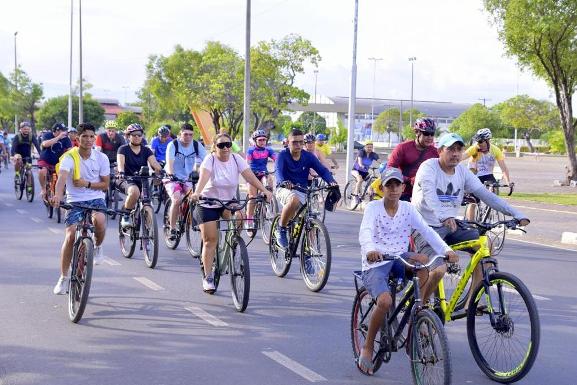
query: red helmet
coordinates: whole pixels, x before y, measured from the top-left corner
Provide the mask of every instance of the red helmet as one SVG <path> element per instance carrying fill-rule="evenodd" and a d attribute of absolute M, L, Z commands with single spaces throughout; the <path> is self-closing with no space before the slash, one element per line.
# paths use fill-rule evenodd
<path fill-rule="evenodd" d="M 429 118 L 417 118 L 414 124 L 414 127 L 415 131 L 430 133 L 434 134 L 436 130 L 436 126 L 435 121 Z"/>
<path fill-rule="evenodd" d="M 127 126 L 126 130 L 126 134 L 130 134 L 134 132 L 139 131 L 143 132 L 144 131 L 141 125 L 136 123 L 134 123 Z"/>

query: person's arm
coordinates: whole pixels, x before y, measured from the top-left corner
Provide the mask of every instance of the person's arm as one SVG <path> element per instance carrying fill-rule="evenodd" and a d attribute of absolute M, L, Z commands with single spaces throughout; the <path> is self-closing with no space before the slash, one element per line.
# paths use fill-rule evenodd
<path fill-rule="evenodd" d="M 523 220 L 529 220 L 527 216 L 507 203 L 506 201 L 500 198 L 496 195 L 487 190 L 484 185 L 479 182 L 478 187 L 472 191 L 472 193 L 492 208 L 496 210 L 514 218 L 520 221 Z"/>
<path fill-rule="evenodd" d="M 148 162 L 156 172 L 156 173 L 160 173 L 162 170 L 162 168 L 156 159 L 153 153 L 147 159 Z"/>
<path fill-rule="evenodd" d="M 377 247 L 373 240 L 373 233 L 375 226 L 376 206 L 372 207 L 367 206 L 367 207 L 364 211 L 362 221 L 359 230 L 359 241 L 361 248 L 361 254 L 366 255 L 370 252 L 377 251 Z"/>
<path fill-rule="evenodd" d="M 173 142 L 170 142 L 167 147 L 165 161 L 166 161 L 165 166 L 166 171 L 168 175 L 174 175 L 174 168 L 175 154 L 175 150 Z"/>
<path fill-rule="evenodd" d="M 442 207 L 436 191 L 436 179 L 437 171 L 432 166 L 432 162 L 427 163 L 423 163 L 419 168 L 415 177 L 415 186 L 419 185 L 423 193 L 423 199 L 428 207 L 433 211 L 434 215 L 438 218 L 439 222 L 443 222 L 447 218 L 443 218 L 439 215 L 442 213 Z"/>
<path fill-rule="evenodd" d="M 13 137 L 12 142 L 11 149 L 10 153 L 12 157 L 16 154 L 17 147 L 19 143 L 18 136 L 17 134 Z"/>
<path fill-rule="evenodd" d="M 504 159 L 499 159 L 501 160 L 497 160 L 500 167 L 505 178 L 506 184 L 510 185 L 511 181 L 508 168 Z"/>
<path fill-rule="evenodd" d="M 410 220 L 412 228 L 418 231 L 437 254 L 445 255 L 452 250 L 444 241 L 437 232 L 432 229 L 413 206 L 409 206 Z"/>
<path fill-rule="evenodd" d="M 360 149 L 357 155 L 356 162 L 361 170 L 364 170 L 365 168 L 365 167 L 362 162 L 362 156 L 364 152 L 363 153 Z"/>
<path fill-rule="evenodd" d="M 403 148 L 402 144 L 398 144 L 393 150 L 389 156 L 387 162 L 387 167 L 392 167 L 397 168 L 402 171 L 404 166 L 402 160 L 402 154 L 401 149 Z M 406 184 L 415 185 L 415 180 L 403 174 L 403 182 Z"/>
<path fill-rule="evenodd" d="M 316 171 L 319 176 L 328 183 L 331 184 L 336 184 L 336 182 L 329 169 L 324 166 L 313 154 L 310 154 L 311 162 L 312 162 L 311 167 L 312 169 Z"/>
<path fill-rule="evenodd" d="M 282 151 L 284 152 L 280 153 L 276 161 L 276 169 L 275 173 L 277 184 L 279 184 L 283 182 L 288 180 L 288 176 L 285 174 L 286 158 L 286 152 Z"/>
<path fill-rule="evenodd" d="M 465 160 L 476 155 L 477 151 L 477 146 L 475 145 L 473 145 L 469 147 L 462 155 L 461 161 Z"/>
<path fill-rule="evenodd" d="M 101 135 L 97 135 L 95 141 L 95 149 L 99 151 L 102 151 L 102 140 L 100 136 Z"/>
<path fill-rule="evenodd" d="M 117 171 L 120 173 L 124 173 L 125 171 L 125 155 L 119 152 L 117 154 Z"/>
<path fill-rule="evenodd" d="M 204 189 L 204 188 L 210 179 L 212 173 L 212 169 L 210 164 L 213 164 L 208 157 L 207 157 L 200 166 L 199 177 L 195 190 L 190 199 L 194 202 L 198 201 L 200 195 Z"/>
<path fill-rule="evenodd" d="M 32 136 L 32 143 L 34 146 L 36 150 L 38 155 L 40 155 L 41 151 L 41 149 L 37 139 L 35 136 Z"/>

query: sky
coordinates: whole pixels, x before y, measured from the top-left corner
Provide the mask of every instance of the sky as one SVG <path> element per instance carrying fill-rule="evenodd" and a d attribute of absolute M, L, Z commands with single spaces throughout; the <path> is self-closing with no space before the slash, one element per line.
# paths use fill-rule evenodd
<path fill-rule="evenodd" d="M 553 94 L 544 81 L 518 69 L 513 58 L 508 58 L 488 15 L 483 10 L 482 0 L 359 0 L 357 52 L 357 97 L 375 98 L 397 98 L 410 99 L 411 83 L 411 64 L 407 58 L 414 57 L 414 100 L 431 100 L 464 103 L 477 103 L 484 98 L 487 105 L 493 105 L 519 94 L 553 101 Z M 90 91 L 95 97 L 117 98 L 121 103 L 137 101 L 136 92 L 144 82 L 146 65 L 149 55 L 170 55 L 177 43 L 188 49 L 201 50 L 207 41 L 218 40 L 244 55 L 246 0 L 166 0 L 153 2 L 136 0 L 83 0 L 82 5 L 83 77 L 94 86 Z M 252 0 L 251 43 L 273 39 L 278 40 L 293 32 L 311 41 L 322 57 L 317 73 L 317 95 L 349 96 L 352 61 L 354 0 Z M 17 59 L 20 66 L 35 82 L 43 84 L 46 98 L 67 94 L 69 74 L 71 0 L 0 0 L 0 14 L 4 16 L 0 28 L 0 72 L 5 75 L 14 70 L 14 34 L 17 30 Z M 73 77 L 77 80 L 79 72 L 78 0 L 74 0 Z M 314 67 L 307 63 L 305 73 L 297 77 L 297 85 L 313 96 L 315 84 Z M 374 66 L 371 57 L 383 59 Z"/>

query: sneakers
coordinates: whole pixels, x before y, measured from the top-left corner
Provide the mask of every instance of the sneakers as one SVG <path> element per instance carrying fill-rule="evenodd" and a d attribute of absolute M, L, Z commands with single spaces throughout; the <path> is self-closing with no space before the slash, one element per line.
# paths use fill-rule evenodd
<path fill-rule="evenodd" d="M 122 215 L 121 220 L 121 225 L 123 228 L 127 228 L 132 226 L 131 220 L 129 215 Z"/>
<path fill-rule="evenodd" d="M 208 277 L 203 279 L 202 283 L 203 287 L 203 291 L 212 294 L 216 289 L 216 288 L 214 284 L 214 280 L 212 276 L 210 276 Z"/>
<path fill-rule="evenodd" d="M 53 293 L 57 295 L 63 295 L 67 294 L 68 288 L 68 278 L 66 277 L 61 276 L 58 281 L 53 290 Z"/>
<path fill-rule="evenodd" d="M 171 229 L 170 231 L 169 240 L 172 241 L 173 241 L 177 240 L 178 236 L 178 230 L 175 229 Z"/>
<path fill-rule="evenodd" d="M 102 248 L 102 246 L 96 246 L 95 249 L 95 251 L 93 259 L 93 264 L 95 265 L 99 265 L 103 263 L 104 261 L 104 256 Z"/>
<path fill-rule="evenodd" d="M 289 243 L 288 241 L 288 237 L 287 232 L 288 234 L 288 229 L 285 227 L 280 227 L 276 229 L 275 234 L 276 239 L 277 237 L 277 242 L 279 246 L 285 249 L 287 248 Z"/>

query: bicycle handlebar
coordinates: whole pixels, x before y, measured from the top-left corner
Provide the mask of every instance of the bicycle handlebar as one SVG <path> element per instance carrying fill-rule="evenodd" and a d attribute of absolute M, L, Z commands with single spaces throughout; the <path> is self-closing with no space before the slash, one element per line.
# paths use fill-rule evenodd
<path fill-rule="evenodd" d="M 519 228 L 520 221 L 514 218 L 507 220 L 499 221 L 492 223 L 483 223 L 475 221 L 469 220 L 460 220 L 456 219 L 455 221 L 459 224 L 464 225 L 472 225 L 479 228 L 484 230 L 485 232 L 490 230 L 501 225 L 505 225 L 506 228 L 513 230 L 520 230 L 526 233 L 525 229 Z"/>
<path fill-rule="evenodd" d="M 448 257 L 443 255 L 435 255 L 430 261 L 425 264 L 418 263 L 412 264 L 407 261 L 398 255 L 394 255 L 384 254 L 377 260 L 370 262 L 373 263 L 385 261 L 390 261 L 399 260 L 406 266 L 413 269 L 418 270 L 424 269 L 429 267 L 434 264 L 437 259 L 442 259 L 447 261 Z"/>
<path fill-rule="evenodd" d="M 492 189 L 501 188 L 509 188 L 509 190 L 507 196 L 511 196 L 513 192 L 515 184 L 513 182 L 508 185 L 496 183 L 484 182 L 485 186 L 490 187 L 494 188 Z"/>
<path fill-rule="evenodd" d="M 222 207 L 233 212 L 241 210 L 245 208 L 249 201 L 253 200 L 256 201 L 260 201 L 264 200 L 264 197 L 260 196 L 248 198 L 240 200 L 233 199 L 231 200 L 221 200 L 217 198 L 210 198 L 200 196 L 199 201 L 210 203 L 217 203 Z"/>
<path fill-rule="evenodd" d="M 327 190 L 333 188 L 338 188 L 338 185 L 330 185 L 318 187 L 303 187 L 299 185 L 293 185 L 292 184 L 291 189 L 301 192 L 306 193 L 312 193 L 323 190 Z M 287 188 L 285 182 L 283 182 L 279 184 L 280 187 Z"/>
<path fill-rule="evenodd" d="M 106 208 L 95 208 L 74 203 L 60 202 L 60 207 L 66 210 L 71 210 L 69 209 L 76 208 L 81 209 L 87 211 L 95 211 L 104 213 L 108 215 L 115 215 L 119 214 L 123 215 L 129 213 L 129 211 L 123 210 L 118 210 Z"/>

